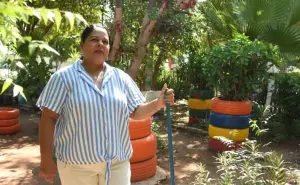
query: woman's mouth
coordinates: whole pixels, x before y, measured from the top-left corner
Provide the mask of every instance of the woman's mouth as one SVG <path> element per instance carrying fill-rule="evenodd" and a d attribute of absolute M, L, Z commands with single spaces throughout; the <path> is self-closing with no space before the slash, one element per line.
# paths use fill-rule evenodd
<path fill-rule="evenodd" d="M 104 54 L 103 50 L 96 50 L 95 53 L 103 55 Z"/>

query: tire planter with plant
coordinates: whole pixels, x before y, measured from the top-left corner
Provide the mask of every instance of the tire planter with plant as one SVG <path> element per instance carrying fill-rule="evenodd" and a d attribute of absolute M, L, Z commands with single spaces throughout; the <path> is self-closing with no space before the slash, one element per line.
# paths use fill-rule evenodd
<path fill-rule="evenodd" d="M 256 90 L 264 81 L 268 75 L 267 70 L 273 65 L 280 61 L 278 53 L 278 49 L 270 44 L 256 40 L 252 41 L 245 36 L 241 35 L 238 35 L 234 38 L 227 41 L 223 44 L 215 45 L 207 54 L 206 66 L 209 74 L 208 78 L 209 84 L 217 88 L 221 95 L 212 99 L 211 104 L 211 113 L 209 122 L 210 124 L 208 130 L 210 139 L 209 144 L 209 148 L 214 151 L 220 152 L 239 148 L 244 140 L 248 138 L 249 134 L 249 127 L 250 115 L 252 108 L 252 103 L 251 101 L 252 95 Z M 231 148 L 226 145 L 221 138 L 230 139 L 233 143 Z"/>
<path fill-rule="evenodd" d="M 19 109 L 8 107 L 0 107 L 0 133 L 1 135 L 12 134 L 20 131 L 21 130 L 21 126 L 19 123 L 19 115 L 20 113 Z"/>
<path fill-rule="evenodd" d="M 143 120 L 135 120 L 129 119 L 129 130 L 131 142 L 133 150 L 133 154 L 130 160 L 131 170 L 131 182 L 136 182 L 145 180 L 152 177 L 156 174 L 157 168 L 157 160 L 156 156 L 157 146 L 156 135 L 151 132 L 151 117 Z"/>

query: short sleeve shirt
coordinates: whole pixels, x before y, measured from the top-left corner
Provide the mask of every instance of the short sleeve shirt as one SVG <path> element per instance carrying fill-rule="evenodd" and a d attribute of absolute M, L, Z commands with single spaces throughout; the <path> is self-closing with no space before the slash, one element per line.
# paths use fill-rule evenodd
<path fill-rule="evenodd" d="M 129 75 L 124 72 L 105 63 L 106 70 L 101 88 L 98 88 L 81 64 L 82 60 L 78 60 L 72 65 L 58 71 L 53 74 L 38 99 L 37 104 L 40 108 L 45 107 L 59 114 L 60 114 L 55 127 L 54 142 L 56 150 L 56 156 L 58 160 L 71 164 L 91 164 L 99 162 L 111 161 L 115 159 L 120 161 L 129 160 L 132 154 L 132 148 L 129 135 L 129 115 L 141 104 L 146 101 L 136 84 Z"/>

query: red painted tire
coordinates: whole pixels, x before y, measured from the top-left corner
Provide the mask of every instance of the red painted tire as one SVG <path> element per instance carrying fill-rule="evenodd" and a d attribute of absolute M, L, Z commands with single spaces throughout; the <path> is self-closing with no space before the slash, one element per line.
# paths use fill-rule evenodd
<path fill-rule="evenodd" d="M 0 107 L 0 120 L 7 120 L 17 118 L 19 117 L 19 113 L 20 113 L 19 109 L 8 107 Z"/>
<path fill-rule="evenodd" d="M 251 101 L 227 101 L 221 100 L 217 98 L 213 98 L 211 102 L 211 111 L 221 114 L 234 115 L 248 115 L 251 113 L 252 105 Z"/>
<path fill-rule="evenodd" d="M 21 127 L 21 125 L 19 124 L 14 125 L 9 127 L 0 127 L 0 133 L 1 135 L 12 134 L 17 132 L 20 131 Z"/>
<path fill-rule="evenodd" d="M 0 127 L 9 127 L 15 125 L 19 123 L 19 118 L 13 118 L 15 119 L 4 120 L 0 120 Z"/>
<path fill-rule="evenodd" d="M 190 116 L 189 119 L 189 124 L 195 124 L 199 123 L 199 119 L 201 119 L 196 117 Z"/>
<path fill-rule="evenodd" d="M 139 120 L 134 120 L 130 119 L 129 122 L 129 129 L 130 139 L 132 140 L 146 137 L 150 135 L 151 133 L 151 117 L 147 118 L 149 119 Z"/>
<path fill-rule="evenodd" d="M 131 182 L 136 182 L 148 179 L 152 177 L 156 174 L 157 168 L 157 158 L 155 155 L 154 157 L 148 160 L 142 162 L 136 163 L 131 163 Z"/>
<path fill-rule="evenodd" d="M 232 150 L 236 150 L 240 148 L 241 148 L 242 144 L 242 142 L 232 142 L 234 143 L 230 146 L 228 146 L 224 143 L 223 142 L 213 138 L 210 138 L 209 142 L 208 146 L 209 144 L 209 149 L 215 152 L 222 152 Z"/>
<path fill-rule="evenodd" d="M 133 140 L 131 140 L 133 150 L 133 154 L 130 160 L 131 163 L 134 163 L 144 161 L 149 159 L 156 155 L 157 147 L 156 135 L 153 133 L 148 136 L 147 137 Z"/>

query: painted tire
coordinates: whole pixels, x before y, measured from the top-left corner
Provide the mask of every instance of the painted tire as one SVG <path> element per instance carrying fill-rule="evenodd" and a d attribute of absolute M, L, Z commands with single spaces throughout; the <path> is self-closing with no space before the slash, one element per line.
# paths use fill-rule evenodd
<path fill-rule="evenodd" d="M 15 125 L 19 123 L 19 118 L 13 118 L 15 119 L 4 120 L 0 120 L 0 127 L 9 127 Z"/>
<path fill-rule="evenodd" d="M 12 126 L 6 127 L 0 127 L 0 133 L 1 135 L 10 134 L 16 133 L 16 132 L 20 131 L 21 127 L 21 125 L 19 124 L 17 124 Z"/>
<path fill-rule="evenodd" d="M 134 120 L 130 119 L 129 122 L 129 129 L 130 139 L 132 140 L 146 137 L 150 135 L 151 133 L 151 118 L 147 118 L 149 119 L 139 120 Z"/>
<path fill-rule="evenodd" d="M 211 102 L 211 111 L 222 114 L 233 115 L 248 115 L 251 113 L 252 105 L 251 101 L 227 101 L 221 100 L 217 98 L 213 98 Z"/>
<path fill-rule="evenodd" d="M 242 129 L 249 128 L 249 115 L 245 116 L 234 116 L 230 115 L 220 114 L 213 112 L 211 112 L 210 115 L 210 124 L 216 127 L 232 129 Z"/>
<path fill-rule="evenodd" d="M 210 110 L 203 110 L 189 109 L 189 115 L 190 117 L 203 118 L 208 118 L 210 114 Z"/>
<path fill-rule="evenodd" d="M 130 160 L 131 163 L 134 163 L 144 161 L 149 159 L 156 155 L 157 143 L 156 139 L 156 135 L 153 133 L 148 136 L 148 137 L 132 140 L 131 141 L 133 150 L 133 154 Z"/>
<path fill-rule="evenodd" d="M 148 179 L 152 177 L 156 174 L 157 168 L 157 158 L 155 155 L 154 157 L 148 160 L 142 162 L 136 163 L 132 163 L 130 164 L 131 168 L 131 182 L 136 182 Z"/>
<path fill-rule="evenodd" d="M 204 100 L 189 98 L 188 102 L 188 106 L 190 109 L 203 110 L 207 110 L 211 108 L 211 100 Z"/>
<path fill-rule="evenodd" d="M 216 136 L 222 136 L 228 139 L 235 141 L 244 141 L 247 137 L 248 139 L 249 133 L 249 128 L 243 129 L 228 129 L 224 128 L 216 127 L 210 124 L 209 123 L 208 133 L 209 131 L 209 136 L 212 138 Z"/>
<path fill-rule="evenodd" d="M 190 93 L 190 98 L 201 99 L 205 100 L 208 99 L 212 99 L 214 96 L 214 91 L 210 90 L 191 90 Z"/>
<path fill-rule="evenodd" d="M 193 117 L 190 116 L 189 119 L 189 124 L 195 124 L 199 123 L 199 119 L 201 118 Z"/>
<path fill-rule="evenodd" d="M 236 150 L 241 148 L 242 146 L 242 142 L 235 142 L 230 146 L 227 145 L 221 141 L 218 140 L 213 138 L 210 138 L 208 146 L 209 146 L 209 149 L 215 152 L 222 152 L 232 150 Z"/>
<path fill-rule="evenodd" d="M 0 107 L 0 120 L 7 120 L 17 118 L 19 117 L 19 113 L 20 113 L 19 109 L 8 107 Z"/>

